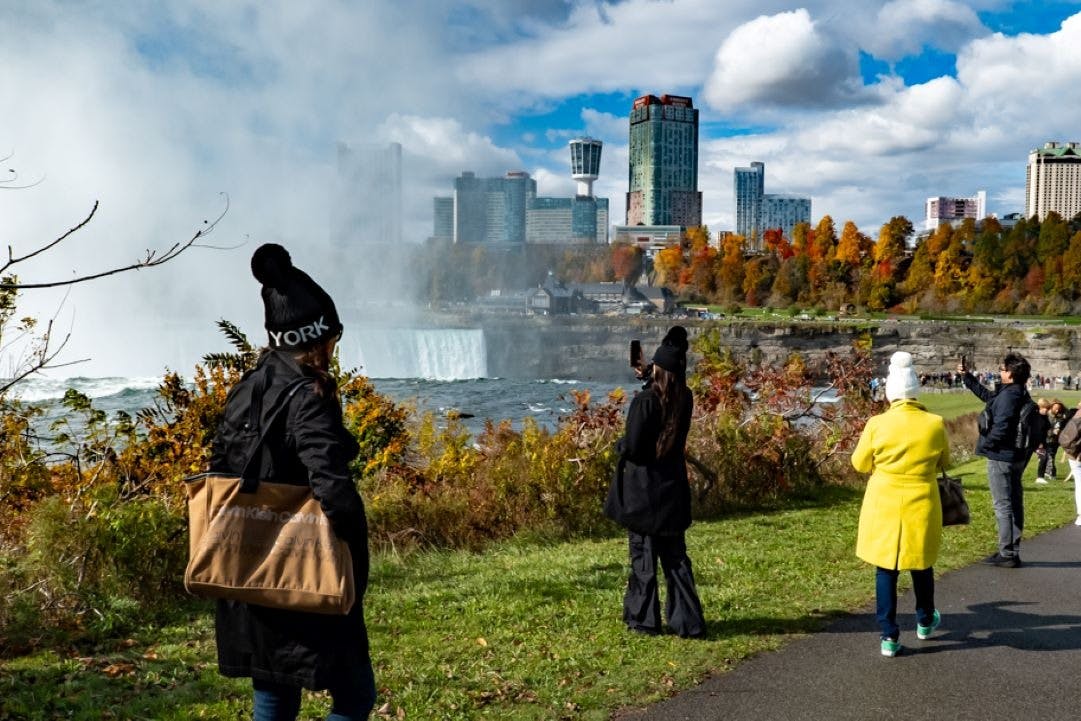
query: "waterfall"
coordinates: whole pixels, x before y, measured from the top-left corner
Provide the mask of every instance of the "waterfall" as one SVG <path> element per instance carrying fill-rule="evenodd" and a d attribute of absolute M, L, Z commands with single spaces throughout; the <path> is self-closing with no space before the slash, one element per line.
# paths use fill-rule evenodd
<path fill-rule="evenodd" d="M 360 366 L 361 372 L 373 378 L 419 378 L 439 380 L 461 380 L 487 377 L 487 358 L 484 334 L 481 329 L 422 329 L 366 327 L 359 330 L 351 340 L 348 333 L 343 337 L 342 362 L 344 367 Z"/>

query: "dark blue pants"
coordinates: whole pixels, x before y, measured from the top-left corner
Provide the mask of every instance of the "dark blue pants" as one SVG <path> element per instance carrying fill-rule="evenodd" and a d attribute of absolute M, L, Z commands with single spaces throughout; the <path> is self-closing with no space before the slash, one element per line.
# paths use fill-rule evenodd
<path fill-rule="evenodd" d="M 333 702 L 331 713 L 326 717 L 326 721 L 365 721 L 375 703 L 376 691 L 373 670 L 370 663 L 356 669 L 355 677 L 348 683 L 333 686 L 329 689 Z M 295 721 L 299 712 L 301 700 L 301 687 L 253 679 L 254 697 L 254 708 L 253 721 Z"/>
<path fill-rule="evenodd" d="M 881 629 L 882 638 L 895 640 L 899 638 L 900 629 L 896 621 L 897 601 L 897 583 L 900 571 L 876 567 L 876 616 Z M 934 584 L 933 569 L 929 568 L 921 570 L 911 570 L 911 574 L 916 602 L 917 623 L 928 627 L 932 622 L 935 608 L 934 601 Z"/>
<path fill-rule="evenodd" d="M 700 600 L 697 593 L 690 560 L 687 554 L 684 534 L 672 535 L 644 535 L 629 531 L 629 547 L 631 570 L 624 599 L 624 620 L 628 628 L 648 633 L 661 633 L 660 605 L 657 572 L 658 560 L 662 566 L 667 586 L 666 615 L 669 627 L 682 637 L 703 637 L 706 629 Z"/>

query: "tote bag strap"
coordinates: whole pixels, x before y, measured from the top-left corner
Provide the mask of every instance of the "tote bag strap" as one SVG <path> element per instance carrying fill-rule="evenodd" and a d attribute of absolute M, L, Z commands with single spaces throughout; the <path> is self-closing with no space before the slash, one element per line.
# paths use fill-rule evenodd
<path fill-rule="evenodd" d="M 263 455 L 265 450 L 264 443 L 268 433 L 281 413 L 287 408 L 292 397 L 301 387 L 312 380 L 309 378 L 301 378 L 288 385 L 280 398 L 277 406 L 271 414 L 265 426 L 261 428 L 258 439 L 252 448 L 241 474 L 241 481 L 240 492 L 247 493 L 254 493 L 258 487 Z M 253 393 L 250 409 L 249 421 L 252 427 L 259 427 L 259 420 L 262 410 L 262 403 L 268 381 L 267 375 L 263 375 L 260 380 L 260 385 Z M 253 470 L 253 464 L 257 459 L 261 462 Z"/>

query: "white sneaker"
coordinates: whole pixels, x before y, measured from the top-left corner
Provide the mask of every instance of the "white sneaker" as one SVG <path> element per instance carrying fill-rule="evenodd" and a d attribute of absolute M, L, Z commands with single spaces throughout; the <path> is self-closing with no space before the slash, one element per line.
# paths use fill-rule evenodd
<path fill-rule="evenodd" d="M 1048 484 L 1048 482 L 1043 476 L 1036 478 L 1035 483 L 1039 485 L 1044 485 Z"/>
<path fill-rule="evenodd" d="M 1079 526 L 1081 526 L 1081 516 L 1077 516 L 1079 517 L 1075 520 L 1074 525 Z"/>

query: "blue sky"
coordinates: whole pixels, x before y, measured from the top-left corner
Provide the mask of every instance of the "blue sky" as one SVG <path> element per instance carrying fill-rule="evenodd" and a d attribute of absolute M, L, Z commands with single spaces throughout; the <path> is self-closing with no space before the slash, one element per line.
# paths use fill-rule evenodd
<path fill-rule="evenodd" d="M 700 111 L 699 179 L 705 221 L 714 231 L 733 227 L 732 170 L 756 160 L 766 163 L 766 192 L 810 194 L 814 220 L 828 212 L 838 224 L 850 219 L 872 236 L 890 216 L 905 215 L 919 223 L 927 196 L 987 193 L 990 213 L 1021 211 L 1027 152 L 1048 140 L 1081 140 L 1081 2 L 1016 2 L 1009 0 L 724 0 L 235 0 L 164 0 L 154 3 L 42 0 L 1 4 L 4 113 L 0 115 L 0 155 L 26 179 L 43 181 L 26 191 L 0 192 L 5 237 L 18 250 L 70 228 L 99 200 L 99 213 L 63 256 L 26 272 L 74 272 L 123 261 L 187 237 L 229 197 L 229 212 L 215 233 L 215 244 L 236 249 L 199 253 L 158 270 L 60 296 L 27 298 L 28 310 L 79 316 L 73 356 L 95 356 L 108 368 L 159 373 L 164 361 L 184 369 L 218 339 L 212 325 L 192 336 L 184 324 L 220 315 L 223 302 L 243 325 L 259 325 L 246 260 L 254 243 L 275 239 L 314 256 L 325 244 L 336 212 L 336 144 L 402 143 L 406 240 L 419 242 L 432 232 L 432 196 L 448 194 L 454 177 L 466 169 L 489 176 L 520 168 L 533 174 L 544 194 L 573 193 L 565 141 L 575 134 L 590 134 L 606 143 L 597 194 L 610 198 L 614 224 L 622 221 L 627 171 L 627 115 L 632 99 L 647 92 L 691 95 Z M 362 258 L 326 283 L 344 293 L 381 275 Z M 137 355 L 116 338 L 120 325 L 137 326 L 156 340 Z M 213 295 L 190 279 L 216 283 Z"/>

